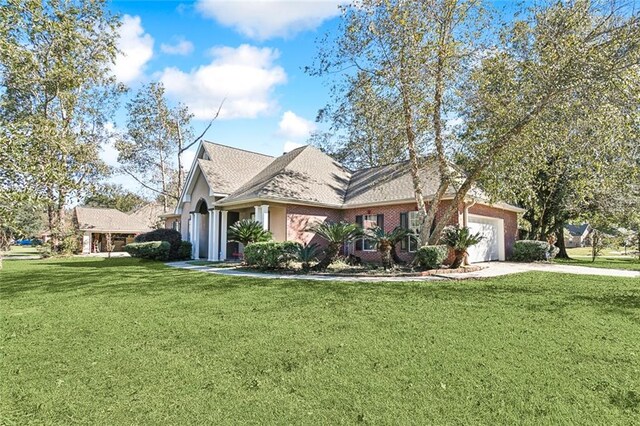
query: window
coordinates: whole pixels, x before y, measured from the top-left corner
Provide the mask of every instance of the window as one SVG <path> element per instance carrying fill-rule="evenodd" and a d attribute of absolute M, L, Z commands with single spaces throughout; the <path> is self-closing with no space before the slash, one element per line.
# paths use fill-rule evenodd
<path fill-rule="evenodd" d="M 356 216 L 356 222 L 362 229 L 367 230 L 371 228 L 378 227 L 384 228 L 383 218 L 382 214 L 373 215 L 369 213 L 368 215 Z M 356 241 L 355 248 L 356 250 L 369 251 L 374 251 L 377 249 L 376 244 L 372 241 L 365 238 Z"/>
<path fill-rule="evenodd" d="M 409 252 L 415 252 L 417 249 L 417 238 L 419 234 L 420 227 L 420 223 L 419 216 L 417 211 L 408 212 L 408 220 L 407 226 L 411 234 L 408 238 L 407 246 Z"/>

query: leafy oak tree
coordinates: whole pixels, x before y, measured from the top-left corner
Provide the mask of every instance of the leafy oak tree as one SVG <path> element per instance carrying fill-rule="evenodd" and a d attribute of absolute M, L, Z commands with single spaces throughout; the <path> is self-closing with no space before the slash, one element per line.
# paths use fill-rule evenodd
<path fill-rule="evenodd" d="M 108 12 L 104 1 L 20 0 L 4 0 L 0 4 L 0 126 L 1 131 L 0 158 L 2 165 L 0 173 L 3 211 L 9 205 L 20 202 L 42 203 L 47 212 L 47 223 L 55 248 L 62 240 L 65 206 L 70 198 L 78 196 L 108 171 L 98 155 L 100 145 L 105 137 L 104 124 L 113 112 L 118 92 L 109 68 L 116 55 L 116 30 L 119 25 L 119 20 Z"/>
<path fill-rule="evenodd" d="M 132 192 L 125 189 L 120 185 L 114 184 L 103 184 L 98 186 L 84 197 L 82 204 L 86 206 L 93 207 L 113 208 L 125 212 L 130 212 L 140 207 L 149 202 L 148 200 L 138 194 Z"/>
<path fill-rule="evenodd" d="M 519 162 L 535 149 L 535 139 L 525 134 L 552 107 L 564 110 L 588 112 L 584 100 L 604 89 L 609 92 L 624 91 L 639 83 L 632 77 L 637 70 L 640 50 L 640 26 L 637 12 L 614 1 L 537 2 L 506 24 L 488 26 L 483 19 L 486 15 L 480 1 L 434 0 L 419 2 L 362 0 L 345 7 L 343 31 L 333 49 L 321 51 L 315 71 L 319 75 L 340 75 L 346 80 L 352 78 L 349 72 L 336 74 L 337 70 L 353 69 L 368 73 L 376 94 L 402 109 L 400 115 L 382 113 L 385 103 L 377 103 L 369 108 L 380 108 L 379 118 L 390 129 L 402 129 L 412 172 L 416 202 L 421 220 L 420 240 L 422 244 L 436 242 L 452 216 L 466 199 L 471 188 L 482 179 L 499 170 L 501 157 Z M 428 151 L 437 159 L 441 183 L 435 194 L 422 194 L 422 184 L 419 173 L 421 152 L 418 141 L 427 140 Z M 455 152 L 465 152 L 466 176 L 455 176 L 449 164 Z M 453 201 L 436 220 L 435 214 L 446 192 L 451 187 L 456 192 Z M 446 128 L 448 116 L 461 118 L 463 123 L 458 133 Z M 363 89 L 358 85 L 349 84 L 350 91 Z M 570 149 L 580 149 L 574 137 Z M 598 139 L 601 149 L 606 149 L 606 143 Z"/>

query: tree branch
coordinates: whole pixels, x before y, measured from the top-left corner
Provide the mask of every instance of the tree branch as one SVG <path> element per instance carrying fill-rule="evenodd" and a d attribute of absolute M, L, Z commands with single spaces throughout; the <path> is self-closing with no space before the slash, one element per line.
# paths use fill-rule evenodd
<path fill-rule="evenodd" d="M 221 111 L 221 109 L 226 99 L 225 97 L 221 102 L 215 115 L 210 121 L 207 126 L 201 134 L 190 143 L 182 148 L 179 152 L 179 154 L 180 154 L 187 150 L 192 146 L 201 140 L 212 125 L 213 123 L 218 117 Z"/>
<path fill-rule="evenodd" d="M 143 187 L 156 193 L 177 200 L 175 201 L 179 201 L 179 198 L 174 195 L 157 189 L 152 187 L 145 183 L 139 178 L 134 174 L 125 168 L 120 168 L 120 170 L 128 175 L 138 182 Z"/>

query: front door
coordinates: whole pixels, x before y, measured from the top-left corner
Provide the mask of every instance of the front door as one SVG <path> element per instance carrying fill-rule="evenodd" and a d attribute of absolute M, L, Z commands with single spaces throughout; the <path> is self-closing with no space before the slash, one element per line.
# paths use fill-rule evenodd
<path fill-rule="evenodd" d="M 236 259 L 240 257 L 239 252 L 239 243 L 235 242 L 227 241 L 227 258 L 232 259 Z M 228 223 L 227 226 L 229 227 L 239 221 L 240 214 L 239 212 L 235 212 L 229 211 L 227 218 Z"/>

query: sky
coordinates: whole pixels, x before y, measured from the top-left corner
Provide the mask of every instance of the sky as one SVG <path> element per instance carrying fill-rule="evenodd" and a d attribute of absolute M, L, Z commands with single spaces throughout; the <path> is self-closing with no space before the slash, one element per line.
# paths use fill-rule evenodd
<path fill-rule="evenodd" d="M 132 94 L 145 83 L 160 81 L 165 85 L 167 97 L 172 104 L 183 102 L 195 116 L 192 124 L 196 135 L 200 134 L 225 98 L 220 116 L 205 135 L 206 140 L 276 156 L 305 143 L 310 133 L 316 128 L 315 119 L 317 111 L 328 102 L 328 88 L 321 79 L 305 74 L 304 67 L 312 65 L 317 51 L 317 41 L 322 35 L 335 31 L 338 23 L 338 0 L 291 1 L 259 0 L 135 1 L 114 0 L 109 5 L 110 10 L 121 17 L 119 47 L 120 53 L 113 68 L 116 79 L 128 86 Z M 126 127 L 125 98 L 112 126 L 119 131 Z M 109 165 L 117 166 L 117 151 L 111 146 L 106 146 L 101 156 Z M 124 176 L 114 176 L 111 180 L 133 190 L 140 190 L 132 179 Z M 185 157 L 189 166 L 196 147 Z"/>

